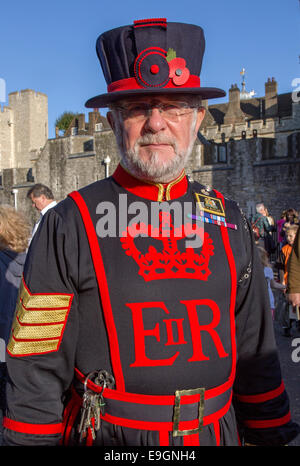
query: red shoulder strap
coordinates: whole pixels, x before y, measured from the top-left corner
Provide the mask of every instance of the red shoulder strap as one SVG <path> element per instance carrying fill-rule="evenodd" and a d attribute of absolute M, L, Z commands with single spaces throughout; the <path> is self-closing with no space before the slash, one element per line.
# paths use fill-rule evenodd
<path fill-rule="evenodd" d="M 230 270 L 231 282 L 230 314 L 231 328 L 231 341 L 235 342 L 235 307 L 236 303 L 237 281 L 237 277 L 236 270 L 235 261 L 231 247 L 229 237 L 228 230 L 225 226 L 220 226 L 222 239 L 225 249 Z M 233 381 L 235 377 L 236 365 L 237 358 L 236 349 L 236 344 L 234 343 L 232 349 L 232 368 L 230 376 L 230 380 Z M 214 189 L 215 194 L 222 202 L 225 213 L 226 215 L 224 196 L 218 191 Z"/>
<path fill-rule="evenodd" d="M 116 384 L 116 390 L 125 391 L 125 385 L 121 363 L 118 339 L 112 310 L 108 287 L 102 256 L 96 232 L 87 206 L 81 194 L 77 191 L 73 191 L 69 195 L 76 204 L 80 212 L 85 228 L 90 247 L 93 264 L 98 284 L 108 336 L 110 349 L 110 353 L 113 371 Z"/>

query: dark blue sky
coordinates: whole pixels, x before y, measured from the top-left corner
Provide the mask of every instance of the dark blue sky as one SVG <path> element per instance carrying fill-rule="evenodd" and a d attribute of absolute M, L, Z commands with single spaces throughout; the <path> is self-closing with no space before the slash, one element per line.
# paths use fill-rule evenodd
<path fill-rule="evenodd" d="M 276 77 L 279 93 L 292 91 L 292 80 L 300 77 L 300 6 L 298 0 L 206 0 L 153 0 L 147 3 L 134 0 L 119 1 L 85 0 L 39 0 L 10 0 L 0 4 L 0 79 L 4 79 L 6 84 L 6 102 L 0 102 L 6 106 L 8 93 L 23 89 L 30 88 L 47 94 L 49 107 L 49 137 L 54 137 L 54 121 L 65 110 L 87 113 L 84 104 L 88 98 L 106 91 L 106 86 L 95 51 L 95 42 L 100 33 L 112 28 L 131 23 L 138 18 L 165 17 L 170 21 L 193 23 L 203 27 L 206 37 L 206 48 L 201 77 L 201 85 L 221 87 L 227 91 L 233 83 L 241 84 L 240 70 L 244 67 L 246 71 L 246 86 L 248 91 L 254 89 L 258 96 L 264 95 L 264 84 L 268 77 Z"/>

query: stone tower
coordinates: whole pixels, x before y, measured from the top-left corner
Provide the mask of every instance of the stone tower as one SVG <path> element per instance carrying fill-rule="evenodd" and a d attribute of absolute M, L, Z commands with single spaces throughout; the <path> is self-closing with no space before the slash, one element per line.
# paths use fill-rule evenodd
<path fill-rule="evenodd" d="M 0 112 L 0 169 L 11 168 L 28 168 L 32 167 L 32 162 L 36 157 L 36 153 L 40 151 L 44 146 L 48 138 L 48 99 L 45 94 L 28 89 L 17 92 L 13 92 L 9 94 L 9 105 Z"/>

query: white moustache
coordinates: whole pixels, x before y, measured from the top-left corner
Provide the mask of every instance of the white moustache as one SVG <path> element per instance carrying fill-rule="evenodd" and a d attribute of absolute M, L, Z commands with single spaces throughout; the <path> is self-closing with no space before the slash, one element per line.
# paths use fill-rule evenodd
<path fill-rule="evenodd" d="M 136 141 L 136 145 L 140 146 L 152 144 L 164 144 L 171 145 L 175 150 L 176 146 L 176 142 L 174 139 L 165 137 L 166 136 L 152 135 L 148 134 L 140 138 Z"/>

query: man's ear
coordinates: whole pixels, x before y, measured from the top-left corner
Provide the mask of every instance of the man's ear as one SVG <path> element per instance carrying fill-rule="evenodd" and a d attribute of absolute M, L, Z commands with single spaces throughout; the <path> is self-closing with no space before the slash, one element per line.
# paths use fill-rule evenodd
<path fill-rule="evenodd" d="M 197 134 L 201 125 L 202 122 L 205 116 L 205 112 L 206 112 L 205 108 L 202 107 L 198 109 L 196 124 L 195 129 L 195 133 Z"/>

